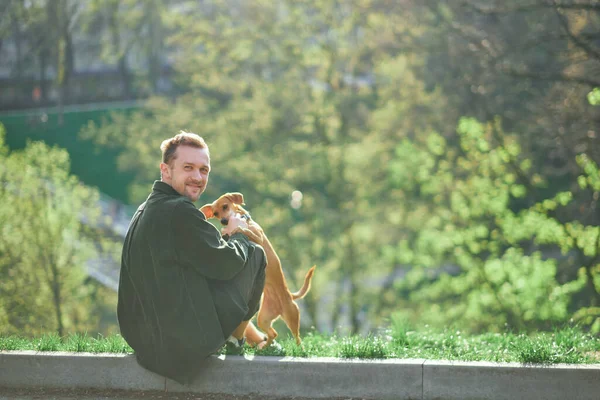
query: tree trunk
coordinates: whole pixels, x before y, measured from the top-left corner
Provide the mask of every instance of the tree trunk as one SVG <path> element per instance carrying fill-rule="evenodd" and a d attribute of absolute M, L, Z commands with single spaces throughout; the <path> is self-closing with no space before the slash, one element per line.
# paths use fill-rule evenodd
<path fill-rule="evenodd" d="M 47 57 L 48 59 L 47 51 L 42 50 L 39 55 L 40 68 L 39 73 L 40 82 L 41 96 L 41 100 L 43 104 L 47 103 L 48 99 L 48 89 L 46 73 L 47 63 Z"/>
<path fill-rule="evenodd" d="M 13 11 L 11 14 L 11 26 L 15 40 L 16 58 L 15 62 L 16 68 L 16 78 L 19 79 L 21 78 L 23 69 L 22 64 L 22 56 L 21 35 L 21 31 L 19 27 L 18 18 Z"/>
<path fill-rule="evenodd" d="M 343 303 L 341 300 L 344 295 L 343 286 L 340 281 L 335 288 L 337 293 L 333 297 L 334 301 L 334 305 L 332 308 L 333 311 L 331 321 L 332 328 L 335 333 L 341 325 L 342 307 Z"/>
<path fill-rule="evenodd" d="M 312 326 L 317 327 L 317 305 L 315 301 L 314 300 L 313 296 L 308 296 L 303 299 L 308 317 L 312 323 Z"/>
<path fill-rule="evenodd" d="M 63 125 L 64 120 L 63 116 L 64 116 L 65 85 L 65 64 L 64 60 L 65 56 L 65 46 L 63 41 L 61 37 L 58 43 L 58 55 L 57 70 L 58 102 L 58 125 Z"/>
<path fill-rule="evenodd" d="M 587 286 L 590 293 L 590 307 L 598 307 L 600 304 L 600 294 L 596 288 L 594 280 L 594 274 L 593 270 L 597 265 L 586 265 L 585 268 L 587 279 Z"/>
<path fill-rule="evenodd" d="M 125 53 L 120 57 L 118 67 L 119 73 L 123 86 L 123 96 L 127 99 L 132 99 L 131 80 L 127 65 Z"/>
<path fill-rule="evenodd" d="M 64 82 L 65 98 L 65 102 L 68 103 L 71 99 L 70 87 L 71 83 L 71 79 L 73 74 L 75 70 L 74 57 L 74 49 L 73 40 L 68 27 L 69 23 L 68 18 L 65 22 L 63 31 L 63 35 L 65 43 L 65 77 Z"/>
<path fill-rule="evenodd" d="M 52 291 L 55 313 L 57 323 L 57 327 L 58 335 L 62 337 L 64 334 L 64 329 L 62 317 L 62 301 L 61 292 L 60 275 L 56 266 L 53 261 L 50 266 L 51 270 L 51 283 L 50 281 Z"/>
<path fill-rule="evenodd" d="M 162 49 L 162 33 L 160 17 L 161 6 L 156 1 L 152 1 L 147 11 L 147 15 L 150 22 L 148 25 L 149 29 L 150 48 L 148 56 L 149 70 L 149 77 L 151 84 L 152 92 L 156 93 L 158 89 L 158 82 L 160 78 L 161 70 L 160 56 Z"/>
<path fill-rule="evenodd" d="M 356 308 L 356 303 L 355 299 L 356 295 L 356 290 L 354 280 L 352 277 L 350 280 L 350 286 L 348 296 L 348 301 L 350 321 L 350 334 L 355 335 L 359 332 L 359 322 L 357 316 L 358 311 Z"/>
<path fill-rule="evenodd" d="M 351 233 L 348 231 L 349 239 L 349 243 L 347 252 L 348 256 L 348 265 L 350 269 L 349 273 L 350 277 L 349 299 L 350 319 L 351 326 L 350 327 L 352 336 L 356 334 L 360 331 L 361 325 L 358 316 L 360 309 L 360 304 L 356 281 L 357 279 L 355 275 L 356 267 L 356 262 L 353 243 L 351 239 Z"/>
<path fill-rule="evenodd" d="M 55 36 L 57 45 L 57 75 L 56 82 L 58 89 L 58 106 L 59 110 L 58 121 L 59 126 L 63 124 L 64 114 L 63 108 L 65 103 L 68 102 L 70 96 L 69 83 L 71 74 L 74 69 L 74 55 L 73 44 L 69 29 L 70 20 L 66 10 L 67 4 L 63 1 L 48 1 L 47 10 L 50 26 L 56 27 L 56 32 Z"/>
<path fill-rule="evenodd" d="M 119 54 L 118 63 L 118 68 L 119 74 L 123 88 L 122 96 L 129 100 L 132 96 L 131 91 L 131 80 L 127 64 L 127 58 L 126 60 L 127 53 L 126 49 L 122 49 L 122 44 L 119 32 L 119 28 L 117 20 L 118 8 L 119 7 L 118 3 L 113 3 L 109 16 L 109 22 L 113 51 Z"/>

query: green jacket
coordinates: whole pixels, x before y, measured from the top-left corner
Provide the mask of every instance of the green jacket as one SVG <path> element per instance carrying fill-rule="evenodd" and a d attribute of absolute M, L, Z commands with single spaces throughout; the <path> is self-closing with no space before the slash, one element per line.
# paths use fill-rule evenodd
<path fill-rule="evenodd" d="M 179 194 L 167 183 L 156 181 L 148 198 L 138 209 L 132 219 L 123 246 L 119 286 L 117 315 L 122 336 L 134 350 L 140 364 L 150 370 L 181 382 L 186 382 L 198 372 L 202 359 L 218 350 L 248 312 L 248 307 L 241 294 L 232 286 L 226 296 L 216 299 L 214 287 L 235 276 L 244 266 L 248 257 L 249 245 L 248 239 L 241 233 L 234 234 L 228 241 L 223 240 L 220 233 L 205 217 L 188 198 Z"/>

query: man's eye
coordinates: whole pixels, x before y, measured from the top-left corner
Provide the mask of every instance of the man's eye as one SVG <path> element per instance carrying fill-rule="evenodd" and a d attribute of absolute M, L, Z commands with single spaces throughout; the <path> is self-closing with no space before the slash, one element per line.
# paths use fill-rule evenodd
<path fill-rule="evenodd" d="M 185 166 L 184 169 L 186 170 L 190 170 L 191 168 L 191 166 Z"/>

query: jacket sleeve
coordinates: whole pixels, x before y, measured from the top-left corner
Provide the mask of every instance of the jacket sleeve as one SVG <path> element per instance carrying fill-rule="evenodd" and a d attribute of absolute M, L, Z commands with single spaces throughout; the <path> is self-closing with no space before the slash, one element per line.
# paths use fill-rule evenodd
<path fill-rule="evenodd" d="M 249 242 L 245 235 L 238 233 L 232 235 L 229 241 L 225 241 L 218 230 L 206 220 L 203 214 L 190 202 L 181 202 L 175 209 L 172 222 L 174 233 L 177 259 L 181 265 L 195 270 L 209 279 L 224 280 L 229 280 L 242 270 L 247 260 Z"/>

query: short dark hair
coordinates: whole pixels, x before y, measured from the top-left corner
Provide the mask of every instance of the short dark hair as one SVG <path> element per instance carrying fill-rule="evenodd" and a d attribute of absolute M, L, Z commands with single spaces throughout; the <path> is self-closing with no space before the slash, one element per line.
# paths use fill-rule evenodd
<path fill-rule="evenodd" d="M 187 132 L 182 130 L 180 133 L 170 138 L 166 139 L 161 143 L 160 147 L 162 154 L 162 163 L 169 164 L 175 157 L 175 152 L 179 146 L 188 146 L 203 149 L 205 148 L 208 153 L 208 146 L 203 138 L 195 133 Z"/>

